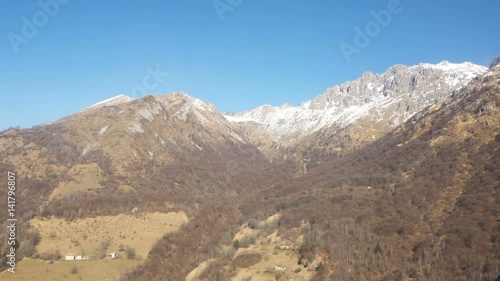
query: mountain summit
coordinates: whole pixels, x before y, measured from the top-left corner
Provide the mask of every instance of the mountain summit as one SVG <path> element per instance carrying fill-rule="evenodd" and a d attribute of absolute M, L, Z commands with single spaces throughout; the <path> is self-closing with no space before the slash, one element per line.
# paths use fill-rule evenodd
<path fill-rule="evenodd" d="M 347 151 L 377 139 L 393 128 L 401 124 L 424 109 L 451 96 L 453 92 L 467 85 L 471 80 L 487 71 L 486 67 L 467 62 L 458 64 L 445 61 L 437 64 L 422 63 L 414 66 L 396 65 L 381 74 L 366 72 L 358 79 L 328 89 L 322 94 L 297 106 L 287 104 L 277 107 L 269 105 L 264 105 L 254 109 L 235 113 L 220 113 L 215 106 L 190 96 L 183 92 L 150 96 L 136 99 L 121 95 L 108 99 L 86 108 L 83 112 L 110 107 L 136 108 L 133 119 L 129 121 L 128 130 L 134 133 L 141 133 L 145 131 L 145 121 L 150 122 L 157 116 L 163 115 L 163 119 L 167 118 L 172 121 L 191 122 L 196 119 L 196 124 L 202 125 L 205 129 L 228 132 L 235 140 L 257 144 L 261 150 L 269 156 L 280 154 L 277 148 L 287 148 L 292 155 L 300 151 L 301 158 L 304 154 L 303 147 L 308 147 L 308 153 L 314 150 L 324 151 Z"/>
<path fill-rule="evenodd" d="M 127 103 L 134 100 L 133 98 L 121 94 L 116 96 L 102 101 L 88 107 L 84 109 L 84 110 L 109 106 L 119 105 L 120 104 Z"/>
<path fill-rule="evenodd" d="M 360 78 L 329 89 L 323 94 L 296 107 L 286 106 L 277 107 L 266 105 L 251 110 L 235 113 L 227 113 L 225 118 L 234 123 L 245 123 L 257 126 L 274 141 L 283 142 L 295 141 L 319 130 L 334 124 L 341 128 L 351 125 L 357 120 L 363 117 L 370 117 L 372 122 L 390 124 L 394 126 L 400 124 L 424 108 L 437 102 L 450 95 L 452 91 L 464 86 L 470 82 L 473 78 L 486 72 L 488 68 L 470 63 L 455 64 L 445 61 L 435 65 L 425 63 L 414 66 L 395 65 L 382 74 L 374 74 L 366 71 Z"/>

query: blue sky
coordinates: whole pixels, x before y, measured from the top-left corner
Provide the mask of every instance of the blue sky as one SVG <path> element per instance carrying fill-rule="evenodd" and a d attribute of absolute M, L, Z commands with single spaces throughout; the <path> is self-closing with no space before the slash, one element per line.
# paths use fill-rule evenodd
<path fill-rule="evenodd" d="M 390 22 L 378 31 L 369 44 L 347 61 L 338 44 L 343 42 L 354 45 L 355 27 L 363 29 L 373 18 L 371 11 L 387 10 L 391 0 L 273 0 L 196 0 L 124 0 L 118 1 L 76 0 L 41 0 L 45 3 L 59 1 L 57 11 L 48 16 L 38 1 L 0 1 L 0 129 L 18 125 L 25 127 L 56 120 L 104 99 L 120 94 L 140 96 L 134 89 L 142 86 L 149 68 L 157 68 L 170 74 L 145 91 L 149 94 L 184 91 L 193 96 L 214 103 L 221 111 L 237 111 L 253 108 L 265 103 L 276 105 L 286 103 L 297 104 L 322 93 L 326 88 L 357 78 L 365 71 L 382 72 L 395 63 L 411 65 L 423 62 L 436 63 L 443 60 L 455 62 L 469 61 L 487 66 L 494 57 L 500 55 L 500 39 L 498 35 L 500 2 L 496 0 L 473 1 L 455 0 L 432 1 L 428 0 L 400 0 L 401 13 L 392 14 Z M 34 25 L 37 31 L 26 32 L 26 20 Z M 227 11 L 217 13 L 214 3 L 221 9 L 229 7 Z"/>

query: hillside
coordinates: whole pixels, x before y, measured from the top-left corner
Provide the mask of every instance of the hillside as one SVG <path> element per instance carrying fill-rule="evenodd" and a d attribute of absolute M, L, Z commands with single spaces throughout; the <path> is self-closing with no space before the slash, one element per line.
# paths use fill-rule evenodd
<path fill-rule="evenodd" d="M 500 248 L 498 236 L 499 199 L 498 195 L 500 154 L 499 149 L 500 136 L 498 104 L 500 100 L 500 72 L 497 66 L 474 80 L 465 88 L 439 103 L 415 115 L 395 130 L 363 148 L 329 160 L 316 166 L 303 176 L 249 196 L 241 206 L 241 225 L 233 225 L 228 221 L 229 215 L 221 215 L 228 230 L 221 239 L 225 248 L 210 240 L 208 245 L 190 239 L 188 244 L 198 243 L 197 265 L 179 273 L 182 268 L 174 260 L 190 261 L 183 251 L 174 246 L 184 239 L 181 234 L 166 237 L 144 265 L 121 280 L 178 280 L 194 274 L 201 280 L 306 280 L 302 272 L 313 272 L 313 280 L 497 280 L 499 276 Z M 239 248 L 236 252 L 231 246 L 237 239 Z M 284 265 L 285 271 L 276 271 L 276 265 Z M 273 224 L 267 222 L 277 216 Z M 186 234 L 193 231 L 186 228 Z M 295 264 L 287 261 L 296 260 Z"/>
<path fill-rule="evenodd" d="M 438 64 L 423 63 L 415 66 L 395 65 L 382 74 L 366 72 L 358 79 L 328 89 L 322 94 L 297 106 L 286 104 L 279 107 L 264 105 L 255 109 L 237 113 L 226 113 L 226 118 L 238 127 L 249 140 L 256 144 L 271 157 L 277 157 L 275 152 L 276 148 L 287 148 L 295 153 L 296 160 L 308 162 L 312 159 L 318 160 L 319 156 L 333 153 L 342 154 L 362 146 L 379 138 L 424 109 L 450 96 L 452 92 L 466 85 L 474 78 L 484 73 L 487 68 L 469 63 L 456 64 L 445 61 Z"/>
<path fill-rule="evenodd" d="M 500 65 L 493 63 L 489 69 L 468 63 L 458 64 L 445 62 L 435 65 L 395 66 L 382 74 L 365 73 L 359 80 L 348 82 L 296 107 L 286 105 L 278 108 L 267 106 L 241 113 L 223 114 L 213 105 L 180 92 L 133 99 L 122 95 L 106 100 L 52 123 L 25 129 L 10 129 L 0 133 L 0 173 L 15 171 L 18 177 L 19 259 L 24 258 L 18 266 L 33 266 L 33 272 L 23 271 L 21 276 L 36 276 L 50 271 L 49 279 L 118 280 L 388 280 L 463 280 L 496 281 L 500 276 L 499 204 L 500 162 Z M 61 257 L 73 251 L 90 257 L 79 266 L 80 273 L 75 273 Z M 116 261 L 103 259 L 105 252 L 120 251 L 123 257 Z M 5 249 L 2 245 L 0 265 L 5 265 Z M 106 276 L 96 272 L 107 266 L 111 269 Z M 0 190 L 0 200 L 6 200 L 6 190 Z M 135 255 L 126 257 L 132 247 Z"/>
<path fill-rule="evenodd" d="M 304 242 L 304 256 L 322 255 L 329 257 L 325 270 L 318 274 L 317 280 L 403 280 L 412 275 L 418 280 L 495 280 L 499 277 L 500 249 L 499 233 L 500 199 L 499 195 L 500 133 L 500 67 L 496 66 L 483 76 L 476 79 L 463 90 L 456 93 L 450 98 L 416 115 L 395 130 L 373 143 L 342 158 L 334 158 L 313 168 L 304 176 L 260 196 L 265 199 L 251 199 L 245 209 L 250 213 L 257 209 L 273 205 L 282 215 L 282 232 L 306 222 L 310 225 L 304 235 L 310 239 Z"/>
<path fill-rule="evenodd" d="M 286 178 L 287 163 L 275 167 L 255 146 L 247 143 L 234 132 L 225 118 L 213 106 L 182 93 L 175 93 L 167 95 L 149 96 L 138 100 L 116 99 L 88 108 L 50 124 L 38 126 L 26 130 L 10 129 L 0 134 L 0 172 L 14 171 L 18 176 L 18 189 L 17 200 L 22 203 L 17 205 L 19 248 L 18 261 L 25 257 L 56 261 L 68 251 L 98 259 L 102 256 L 100 248 L 110 251 L 116 250 L 121 243 L 131 246 L 144 260 L 157 239 L 170 232 L 182 231 L 184 225 L 197 225 L 202 221 L 210 230 L 219 222 L 217 208 L 222 208 L 227 204 L 236 206 L 244 199 L 241 194 L 250 193 Z M 167 226 L 157 229 L 147 220 L 134 220 L 136 216 L 150 216 L 157 213 L 159 217 L 179 213 L 187 218 L 176 224 L 177 219 L 166 219 Z M 106 232 L 93 230 L 89 225 L 78 225 L 71 227 L 79 233 L 64 235 L 69 230 L 59 225 L 66 223 L 84 224 L 90 220 L 96 220 Z M 114 229 L 109 229 L 105 222 L 126 215 Z M 139 263 L 124 264 L 117 277 Z M 52 241 L 52 232 L 64 234 L 55 245 Z M 211 239 L 221 234 L 206 231 L 199 234 Z M 2 258 L 0 263 L 5 266 L 5 244 L 0 250 Z M 128 222 L 135 223 L 137 227 L 131 227 L 132 233 L 126 230 Z M 52 231 L 41 229 L 37 225 L 51 225 Z M 5 188 L 0 193 L 2 200 L 7 201 Z M 136 228 L 149 230 L 147 235 L 142 231 L 136 232 Z M 0 219 L 5 220 L 7 213 L 0 214 Z M 6 229 L 1 229 L 0 236 L 6 235 Z M 65 279 L 61 276 L 51 276 L 56 280 Z M 87 276 L 100 276 L 86 271 Z M 115 235 L 108 233 L 124 229 Z M 36 267 L 43 271 L 50 268 Z M 87 241 L 93 241 L 90 248 Z M 130 241 L 135 238 L 143 241 Z"/>

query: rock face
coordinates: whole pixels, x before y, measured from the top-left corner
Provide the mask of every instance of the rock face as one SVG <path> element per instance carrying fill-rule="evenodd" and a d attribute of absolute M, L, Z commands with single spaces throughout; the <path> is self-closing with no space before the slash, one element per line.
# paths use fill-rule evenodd
<path fill-rule="evenodd" d="M 311 134 L 334 125 L 339 128 L 344 128 L 353 124 L 361 118 L 366 117 L 373 123 L 386 124 L 395 127 L 426 107 L 446 98 L 455 90 L 459 89 L 469 83 L 473 78 L 486 72 L 488 68 L 468 63 L 456 64 L 445 61 L 438 64 L 421 64 L 414 66 L 395 65 L 382 74 L 374 74 L 366 71 L 358 80 L 347 82 L 329 89 L 324 93 L 295 107 L 287 104 L 279 107 L 264 105 L 256 109 L 235 113 L 226 113 L 226 118 L 233 123 L 249 125 L 259 129 L 263 134 L 267 134 L 273 141 L 285 145 L 298 142 L 303 138 Z"/>
<path fill-rule="evenodd" d="M 492 62 L 490 66 L 490 68 L 493 68 L 500 64 L 500 57 L 496 57 Z"/>

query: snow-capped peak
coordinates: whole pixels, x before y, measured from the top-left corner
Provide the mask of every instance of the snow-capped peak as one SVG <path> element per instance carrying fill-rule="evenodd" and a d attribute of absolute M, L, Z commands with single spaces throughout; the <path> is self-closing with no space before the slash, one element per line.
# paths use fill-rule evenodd
<path fill-rule="evenodd" d="M 121 94 L 116 96 L 102 101 L 88 107 L 89 108 L 96 108 L 106 106 L 112 106 L 121 104 L 129 102 L 134 100 L 134 99 L 128 96 Z"/>
<path fill-rule="evenodd" d="M 477 76 L 485 73 L 488 68 L 467 62 L 459 64 L 444 61 L 438 64 L 431 64 L 425 63 L 414 66 L 395 65 L 382 74 L 374 74 L 366 71 L 358 80 L 347 82 L 329 89 L 324 93 L 295 107 L 288 105 L 277 107 L 266 105 L 254 109 L 236 113 L 230 113 L 224 114 L 228 121 L 235 123 L 252 123 L 264 128 L 273 139 L 277 141 L 289 139 L 297 139 L 329 126 L 336 124 L 341 128 L 349 125 L 362 117 L 372 118 L 374 122 L 380 122 L 393 125 L 397 125 L 428 106 L 450 95 L 452 91 L 464 86 Z"/>
<path fill-rule="evenodd" d="M 89 110 L 108 106 L 115 106 L 121 104 L 127 103 L 133 101 L 134 99 L 125 95 L 121 94 L 116 96 L 102 101 L 87 107 L 81 110 L 79 113 L 85 112 Z"/>
<path fill-rule="evenodd" d="M 213 104 L 201 100 L 196 98 L 189 95 L 184 92 L 180 91 L 181 92 L 176 92 L 165 94 L 156 95 L 154 96 L 157 100 L 167 104 L 169 106 L 175 106 L 183 104 L 184 106 L 184 110 L 188 110 L 188 108 L 195 110 L 199 110 L 213 112 L 219 112 Z"/>
<path fill-rule="evenodd" d="M 472 74 L 479 74 L 484 73 L 487 69 L 486 67 L 474 64 L 469 62 L 459 63 L 452 63 L 446 60 L 436 64 L 424 63 L 418 64 L 420 65 L 409 67 L 413 69 L 420 67 L 436 69 L 441 70 L 447 72 L 468 72 Z"/>

